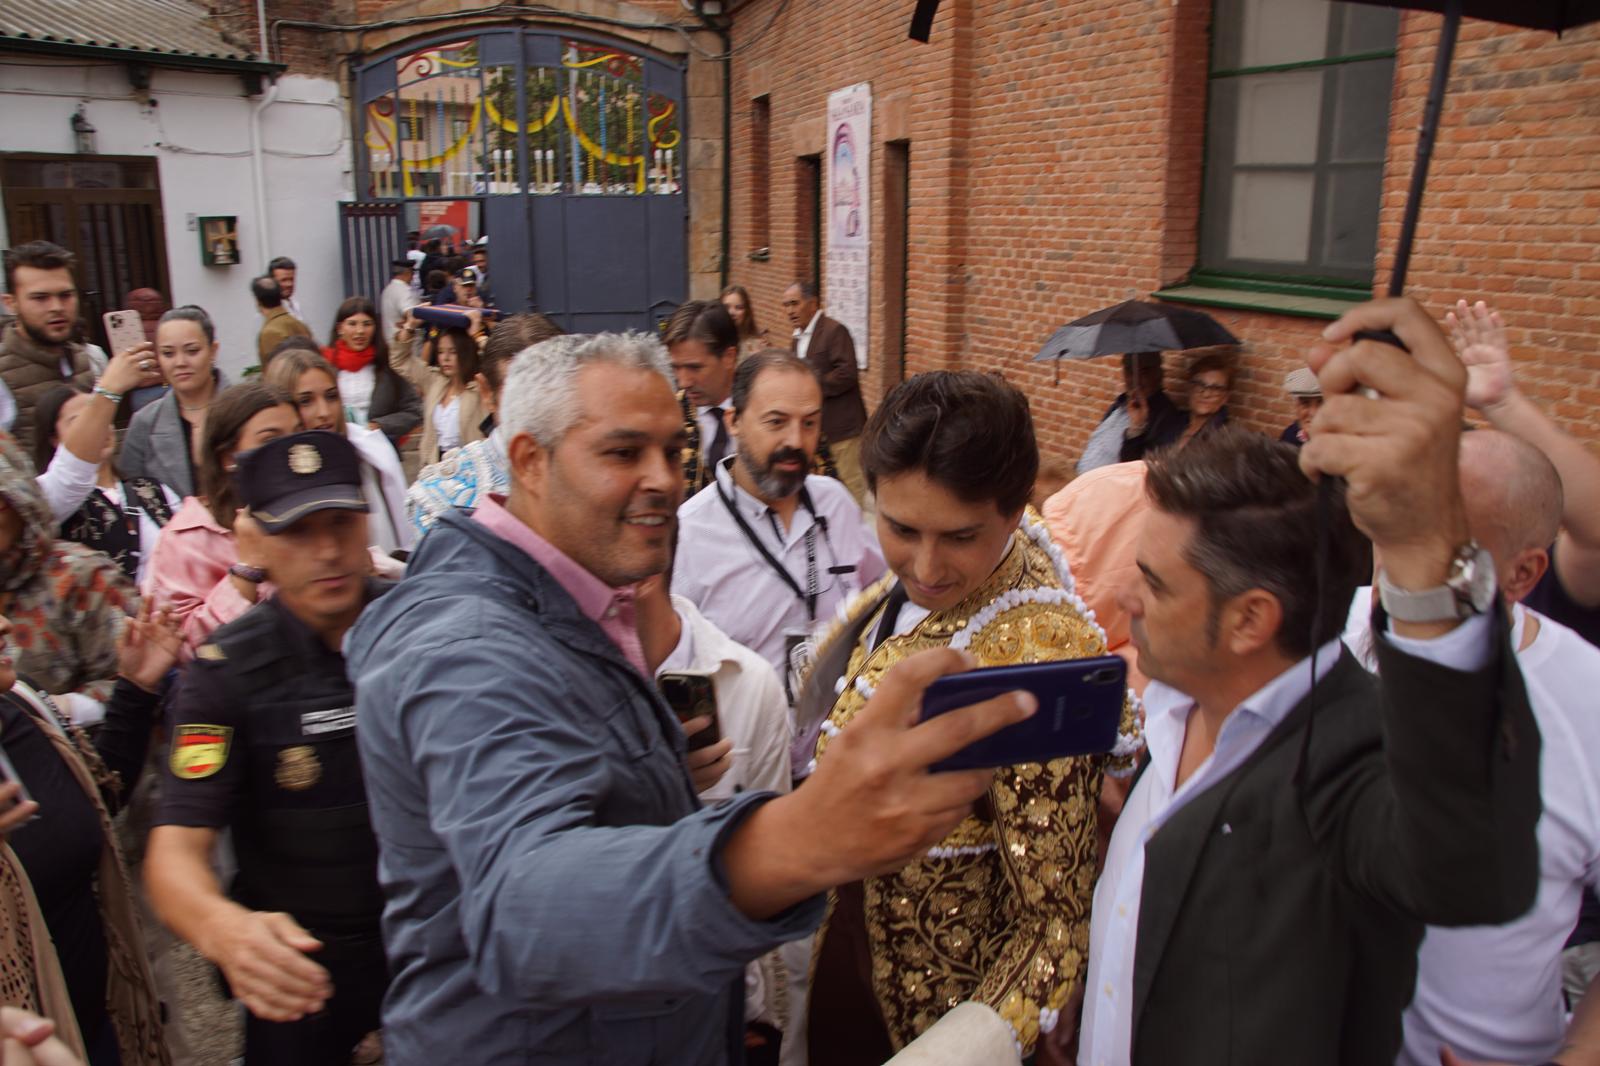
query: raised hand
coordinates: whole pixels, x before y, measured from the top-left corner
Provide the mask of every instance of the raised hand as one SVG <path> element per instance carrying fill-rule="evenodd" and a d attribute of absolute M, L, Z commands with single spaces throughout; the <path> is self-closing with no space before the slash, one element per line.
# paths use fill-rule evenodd
<path fill-rule="evenodd" d="M 1381 551 L 1386 573 L 1401 588 L 1427 588 L 1444 582 L 1456 550 L 1469 539 L 1459 483 L 1458 451 L 1466 370 L 1433 320 L 1411 299 L 1395 298 L 1362 303 L 1324 330 L 1324 341 L 1307 359 L 1320 380 L 1325 401 L 1313 424 L 1315 430 L 1300 452 L 1300 466 L 1311 477 L 1330 475 L 1346 478 L 1350 515 Z M 1391 330 L 1407 347 L 1410 353 L 1373 339 L 1355 340 L 1357 332 Z"/>
<path fill-rule="evenodd" d="M 1446 316 L 1446 326 L 1458 357 L 1467 368 L 1466 403 L 1475 409 L 1482 411 L 1503 404 L 1514 390 L 1514 374 L 1503 319 L 1482 300 L 1470 305 L 1463 298 Z"/>
<path fill-rule="evenodd" d="M 168 672 L 176 664 L 183 642 L 181 622 L 172 616 L 171 607 L 164 607 L 156 612 L 150 599 L 145 599 L 138 614 L 125 625 L 119 651 L 119 674 L 146 692 L 156 692 Z"/>
<path fill-rule="evenodd" d="M 994 770 L 931 772 L 930 767 L 974 742 L 1033 714 L 1038 702 L 1027 692 L 1014 692 L 918 722 L 922 693 L 939 676 L 975 668 L 976 660 L 967 653 L 943 647 L 912 655 L 889 671 L 866 704 L 831 742 L 815 773 L 794 792 L 763 805 L 733 834 L 724 850 L 732 901 L 744 914 L 761 920 L 826 888 L 898 870 L 944 838 L 968 813 L 994 780 Z"/>
<path fill-rule="evenodd" d="M 116 353 L 109 360 L 97 383 L 110 392 L 124 394 L 152 382 L 159 383 L 161 377 L 152 344 L 147 341 Z"/>

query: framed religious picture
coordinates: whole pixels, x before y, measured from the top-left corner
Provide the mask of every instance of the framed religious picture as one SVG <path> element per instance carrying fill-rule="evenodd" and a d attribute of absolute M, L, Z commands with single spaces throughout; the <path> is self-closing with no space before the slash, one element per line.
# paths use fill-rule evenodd
<path fill-rule="evenodd" d="M 238 264 L 237 216 L 205 216 L 198 219 L 202 258 L 202 264 L 206 266 L 229 266 Z"/>

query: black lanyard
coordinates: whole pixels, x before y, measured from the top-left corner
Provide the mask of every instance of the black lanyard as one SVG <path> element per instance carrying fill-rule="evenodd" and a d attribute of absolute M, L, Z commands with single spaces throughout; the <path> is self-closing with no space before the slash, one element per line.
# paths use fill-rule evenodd
<path fill-rule="evenodd" d="M 812 517 L 812 525 L 807 531 L 804 538 L 807 561 L 806 585 L 803 589 L 793 575 L 759 538 L 739 511 L 734 501 L 723 488 L 714 468 L 711 474 L 719 497 L 742 533 L 773 571 L 777 573 L 806 607 L 809 622 L 816 622 L 816 606 L 819 595 L 819 579 L 816 550 L 816 535 L 819 528 L 826 534 L 826 520 L 817 515 L 807 490 L 802 486 L 799 495 L 799 502 Z M 854 571 L 854 567 L 845 568 L 831 567 L 830 573 Z M 782 539 L 781 533 L 774 523 L 775 533 Z"/>

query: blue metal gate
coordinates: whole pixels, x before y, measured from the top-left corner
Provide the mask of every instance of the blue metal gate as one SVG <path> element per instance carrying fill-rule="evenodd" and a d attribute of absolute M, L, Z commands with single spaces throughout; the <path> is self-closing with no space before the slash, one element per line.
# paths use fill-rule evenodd
<path fill-rule="evenodd" d="M 415 41 L 360 68 L 357 83 L 363 123 L 357 158 L 357 193 L 365 203 L 401 206 L 402 229 L 424 241 L 436 236 L 442 253 L 468 254 L 473 241 L 488 237 L 490 288 L 503 311 L 540 310 L 571 331 L 651 328 L 687 295 L 687 204 L 683 66 L 606 37 L 526 28 L 490 29 Z"/>

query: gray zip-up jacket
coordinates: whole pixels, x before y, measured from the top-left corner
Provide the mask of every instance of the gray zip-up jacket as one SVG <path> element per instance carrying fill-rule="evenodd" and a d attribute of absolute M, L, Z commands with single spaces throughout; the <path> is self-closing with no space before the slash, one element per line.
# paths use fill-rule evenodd
<path fill-rule="evenodd" d="M 672 1063 L 676 1066 L 719 1066 L 742 1061 L 742 981 L 746 962 L 817 927 L 825 903 L 820 895 L 763 924 L 744 917 L 730 902 L 718 858 L 725 838 L 771 793 L 750 793 L 701 810 L 683 766 L 684 740 L 676 721 L 654 690 L 548 572 L 523 551 L 458 511 L 446 513 L 413 556 L 404 582 L 368 609 L 350 635 L 347 658 L 357 696 L 358 734 L 385 894 L 384 935 L 393 979 L 383 1011 L 386 1060 L 391 1066 Z"/>

